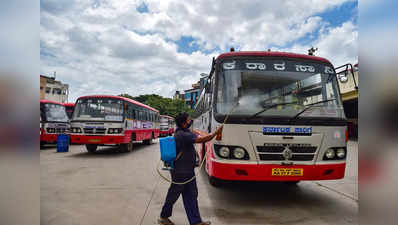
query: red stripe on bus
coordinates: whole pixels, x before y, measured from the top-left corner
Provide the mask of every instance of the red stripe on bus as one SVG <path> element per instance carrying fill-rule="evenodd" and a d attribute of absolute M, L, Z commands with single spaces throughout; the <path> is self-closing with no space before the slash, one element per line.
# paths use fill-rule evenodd
<path fill-rule="evenodd" d="M 218 56 L 216 60 L 220 60 L 224 58 L 238 56 L 252 56 L 257 57 L 255 56 L 274 57 L 297 58 L 298 59 L 308 59 L 312 60 L 325 62 L 331 64 L 330 61 L 326 59 L 321 57 L 313 56 L 302 54 L 290 53 L 286 52 L 256 51 L 239 51 L 237 52 L 230 52 L 224 53 Z"/>
<path fill-rule="evenodd" d="M 207 170 L 210 176 L 225 180 L 235 180 L 258 181 L 288 181 L 311 180 L 331 180 L 340 179 L 344 178 L 346 164 L 344 163 L 339 164 L 315 165 L 301 165 L 283 166 L 279 164 L 238 164 L 224 163 L 212 161 L 208 160 L 208 164 Z M 303 169 L 303 176 L 272 176 L 272 168 L 299 168 Z"/>

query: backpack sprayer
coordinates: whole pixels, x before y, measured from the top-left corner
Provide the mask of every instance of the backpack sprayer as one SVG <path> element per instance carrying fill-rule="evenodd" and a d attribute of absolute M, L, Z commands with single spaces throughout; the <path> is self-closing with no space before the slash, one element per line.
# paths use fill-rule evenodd
<path fill-rule="evenodd" d="M 157 166 L 157 171 L 161 178 L 170 183 L 175 184 L 183 185 L 188 183 L 195 179 L 199 172 L 197 173 L 191 178 L 184 182 L 175 182 L 162 174 L 159 168 L 159 164 L 160 166 L 163 160 L 164 164 L 164 170 L 170 170 L 174 169 L 174 161 L 178 160 L 182 153 L 181 151 L 177 156 L 176 151 L 176 145 L 175 138 L 173 137 L 167 137 L 163 138 L 159 139 L 160 144 L 161 160 L 160 158 L 159 163 Z M 222 124 L 223 125 L 225 124 L 229 116 L 233 111 L 239 104 L 239 101 L 229 112 L 226 116 Z M 206 158 L 209 151 L 206 151 L 204 156 L 201 162 L 199 167 L 199 171 L 201 170 Z"/>

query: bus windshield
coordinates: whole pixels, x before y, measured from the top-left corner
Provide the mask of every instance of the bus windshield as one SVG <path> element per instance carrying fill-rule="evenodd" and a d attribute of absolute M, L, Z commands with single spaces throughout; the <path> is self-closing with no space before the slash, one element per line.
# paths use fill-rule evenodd
<path fill-rule="evenodd" d="M 109 121 L 123 121 L 123 107 L 122 100 L 115 99 L 93 98 L 87 98 L 83 99 L 78 100 L 73 113 L 72 120 L 88 120 Z"/>
<path fill-rule="evenodd" d="M 217 100 L 216 110 L 218 114 L 226 114 L 232 111 L 231 115 L 242 116 L 247 118 L 258 117 L 282 117 L 291 118 L 300 113 L 299 117 L 324 117 L 345 118 L 343 109 L 339 94 L 338 85 L 334 71 L 331 66 L 319 63 L 304 62 L 289 60 L 284 61 L 278 60 L 273 60 L 243 59 L 241 60 L 229 60 L 221 63 L 221 69 L 218 74 L 217 83 Z M 314 105 L 304 112 L 299 113 L 304 109 L 311 104 Z"/>
<path fill-rule="evenodd" d="M 72 106 L 65 106 L 67 115 L 70 120 L 72 118 L 73 108 Z"/>
<path fill-rule="evenodd" d="M 44 106 L 44 110 L 46 121 L 51 122 L 68 122 L 69 117 L 68 119 L 64 106 L 56 104 L 45 104 Z"/>

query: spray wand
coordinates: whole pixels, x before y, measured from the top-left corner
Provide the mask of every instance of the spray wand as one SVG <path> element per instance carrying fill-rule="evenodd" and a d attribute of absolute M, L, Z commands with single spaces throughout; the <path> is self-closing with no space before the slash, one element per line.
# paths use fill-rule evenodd
<path fill-rule="evenodd" d="M 204 155 L 202 160 L 200 164 L 198 172 L 191 178 L 188 180 L 184 182 L 175 182 L 168 178 L 162 174 L 159 168 L 159 165 L 161 165 L 161 159 L 157 167 L 157 171 L 160 176 L 161 177 L 166 181 L 173 184 L 177 184 L 181 185 L 186 184 L 190 182 L 195 179 L 198 174 L 201 170 L 204 164 L 206 158 L 209 151 L 206 151 L 205 155 Z M 239 104 L 239 101 L 235 106 L 231 108 L 231 109 L 226 116 L 222 124 L 223 127 L 230 115 L 235 109 Z M 221 133 L 217 134 L 220 135 L 221 135 Z"/>

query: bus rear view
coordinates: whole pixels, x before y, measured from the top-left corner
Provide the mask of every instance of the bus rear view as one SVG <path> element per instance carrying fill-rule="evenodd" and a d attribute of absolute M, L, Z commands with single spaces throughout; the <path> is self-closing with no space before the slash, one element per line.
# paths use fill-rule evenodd
<path fill-rule="evenodd" d="M 160 135 L 161 137 L 170 136 L 174 133 L 174 127 L 175 125 L 174 118 L 171 117 L 166 115 L 160 115 Z"/>
<path fill-rule="evenodd" d="M 330 62 L 323 58 L 298 54 L 274 52 L 233 52 L 220 55 L 214 63 L 214 73 L 211 74 L 206 93 L 200 98 L 210 103 L 209 107 L 204 106 L 202 112 L 196 113 L 199 117 L 194 122 L 209 121 L 204 127 L 197 124 L 195 127 L 211 128 L 206 132 L 214 130 L 217 126 L 221 125 L 227 117 L 222 136 L 211 144 L 212 154 L 208 154 L 206 169 L 213 184 L 218 180 L 289 181 L 293 183 L 303 180 L 317 180 L 340 179 L 344 177 L 347 150 L 346 145 L 346 121 L 334 69 Z"/>

